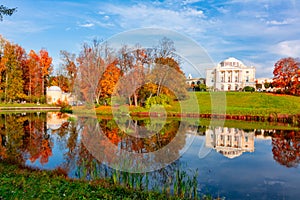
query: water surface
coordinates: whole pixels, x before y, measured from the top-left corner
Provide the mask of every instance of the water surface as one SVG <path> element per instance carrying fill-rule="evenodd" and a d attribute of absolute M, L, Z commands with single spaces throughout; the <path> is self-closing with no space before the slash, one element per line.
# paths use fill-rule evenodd
<path fill-rule="evenodd" d="M 150 183 L 144 184 L 143 188 L 154 189 L 176 180 L 175 174 L 179 169 L 185 171 L 187 176 L 193 177 L 198 169 L 197 181 L 198 179 L 197 189 L 199 194 L 210 194 L 215 197 L 226 197 L 226 199 L 297 199 L 300 195 L 300 171 L 299 167 L 300 157 L 300 130 L 284 130 L 279 128 L 275 130 L 256 129 L 200 125 L 195 122 L 181 121 L 177 119 L 168 119 L 162 124 L 159 120 L 147 119 L 129 120 L 125 118 L 121 121 L 116 121 L 112 119 L 80 117 L 48 112 L 50 113 L 34 113 L 2 114 L 0 120 L 0 159 L 19 161 L 19 163 L 44 169 L 52 169 L 59 168 L 67 173 L 71 177 L 89 179 L 112 177 L 116 172 L 111 165 L 115 162 L 113 155 L 99 158 L 99 154 L 108 156 L 112 152 L 124 151 L 139 154 L 156 167 L 162 166 L 161 160 L 167 158 L 178 158 L 164 168 L 147 173 L 147 178 L 141 177 L 142 181 L 150 179 Z M 163 148 L 168 149 L 162 155 L 158 154 L 151 157 L 149 153 L 158 152 Z M 91 134 L 96 127 L 102 131 L 102 136 Z M 176 146 L 167 147 L 176 140 Z M 95 152 L 91 146 L 98 145 Z M 112 151 L 108 143 L 115 148 Z M 130 162 L 126 165 L 137 165 Z"/>

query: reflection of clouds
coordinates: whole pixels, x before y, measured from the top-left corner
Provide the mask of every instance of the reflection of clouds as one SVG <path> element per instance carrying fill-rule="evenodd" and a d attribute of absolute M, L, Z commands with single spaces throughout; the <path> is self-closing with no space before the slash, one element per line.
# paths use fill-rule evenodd
<path fill-rule="evenodd" d="M 282 185 L 283 186 L 286 182 L 282 180 L 278 180 L 269 178 L 267 178 L 264 180 L 264 184 L 267 185 L 272 185 L 270 186 L 278 185 Z"/>

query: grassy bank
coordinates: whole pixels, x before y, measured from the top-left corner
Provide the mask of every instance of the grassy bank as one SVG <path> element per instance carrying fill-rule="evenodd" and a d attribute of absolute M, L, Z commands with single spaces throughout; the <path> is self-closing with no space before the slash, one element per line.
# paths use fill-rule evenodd
<path fill-rule="evenodd" d="M 67 179 L 64 175 L 59 173 L 59 171 L 41 171 L 10 164 L 0 162 L 0 199 L 168 199 L 181 199 L 174 197 L 167 197 L 166 195 L 155 192 L 145 192 L 137 190 L 129 189 L 113 184 L 109 181 L 104 180 L 86 181 Z"/>
<path fill-rule="evenodd" d="M 238 92 L 230 92 L 222 93 L 218 94 L 214 93 L 211 94 L 207 92 L 195 92 L 198 102 L 198 106 L 201 113 L 212 113 L 212 107 L 214 107 L 226 105 L 226 113 L 232 115 L 250 115 L 267 116 L 273 113 L 284 114 L 300 114 L 300 97 L 285 95 L 276 95 L 269 93 L 260 93 Z M 190 99 L 183 102 L 182 105 L 184 109 L 190 112 L 194 111 L 196 106 L 191 99 Z M 179 112 L 179 103 L 172 105 L 168 112 Z"/>
<path fill-rule="evenodd" d="M 54 105 L 48 104 L 44 104 L 28 103 L 0 103 L 0 108 L 15 107 L 55 107 Z"/>
<path fill-rule="evenodd" d="M 195 99 L 191 98 L 180 103 L 178 102 L 174 102 L 169 106 L 165 107 L 167 114 L 186 112 L 184 113 L 196 113 L 199 108 L 199 113 L 204 114 L 212 114 L 212 107 L 217 108 L 226 107 L 226 114 L 233 115 L 241 115 L 264 116 L 269 116 L 275 114 L 280 114 L 293 115 L 300 114 L 300 97 L 285 95 L 276 95 L 269 93 L 259 93 L 237 92 L 215 93 L 211 94 L 208 92 L 197 92 L 193 93 L 190 93 L 190 97 L 195 94 Z M 106 106 L 101 106 L 96 109 L 96 114 L 111 114 L 111 108 Z M 144 112 L 149 112 L 149 109 L 141 107 L 137 107 L 131 106 L 129 109 L 131 113 Z"/>

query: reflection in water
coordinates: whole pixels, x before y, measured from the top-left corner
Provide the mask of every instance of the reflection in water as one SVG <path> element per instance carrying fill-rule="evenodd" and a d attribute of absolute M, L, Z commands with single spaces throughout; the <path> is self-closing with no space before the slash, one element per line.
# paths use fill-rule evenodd
<path fill-rule="evenodd" d="M 272 150 L 274 158 L 277 162 L 285 166 L 290 167 L 297 167 L 300 162 L 300 136 L 299 132 L 292 131 L 288 132 L 287 132 L 280 130 L 276 130 L 278 131 L 274 131 L 272 139 L 272 146 L 273 146 Z"/>
<path fill-rule="evenodd" d="M 178 179 L 182 180 L 181 184 L 195 184 L 189 186 L 190 189 L 196 186 L 194 179 L 195 171 L 182 171 L 183 168 L 181 158 L 164 168 L 149 173 L 137 174 L 132 174 L 111 168 L 106 163 L 113 159 L 113 155 L 103 160 L 99 160 L 90 150 L 84 140 L 100 145 L 101 149 L 97 149 L 98 154 L 108 151 L 107 142 L 120 150 L 140 154 L 144 157 L 149 152 L 156 152 L 166 146 L 177 137 L 176 147 L 167 150 L 169 152 L 151 158 L 151 162 L 159 163 L 163 156 L 180 156 L 180 152 L 188 145 L 189 135 L 196 134 L 203 138 L 206 147 L 213 149 L 227 158 L 242 158 L 246 152 L 254 152 L 255 156 L 250 159 L 257 159 L 264 153 L 268 155 L 272 152 L 273 159 L 287 170 L 291 168 L 297 168 L 300 161 L 300 132 L 279 130 L 247 130 L 223 127 L 205 127 L 168 119 L 164 125 L 151 123 L 150 119 L 137 120 L 117 122 L 112 119 L 93 119 L 63 115 L 59 113 L 25 113 L 21 114 L 2 114 L 0 120 L 0 159 L 49 169 L 58 167 L 71 177 L 90 179 L 109 177 L 114 181 L 128 186 L 132 183 L 136 187 L 147 189 L 163 188 L 175 192 L 175 184 L 179 184 Z M 89 131 L 92 127 L 88 123 L 96 121 L 103 132 L 103 137 L 91 135 Z M 194 153 L 192 159 L 187 162 L 194 163 L 191 168 L 196 169 L 202 161 Z M 262 142 L 258 138 L 268 139 L 268 148 L 263 151 L 256 146 Z M 237 162 L 239 166 L 247 165 L 240 159 L 226 159 L 232 162 Z M 264 180 L 272 180 L 266 182 L 278 184 L 271 175 Z M 203 169 L 199 169 L 199 174 L 204 173 Z M 122 130 L 118 129 L 121 123 Z M 182 131 L 178 132 L 180 126 Z M 151 131 L 146 134 L 146 130 Z M 127 163 L 132 165 L 137 163 Z M 211 155 L 209 153 L 208 161 Z M 260 173 L 259 169 L 256 173 Z"/>
<path fill-rule="evenodd" d="M 229 158 L 234 158 L 242 155 L 242 153 L 247 152 L 253 152 L 254 150 L 254 141 L 255 135 L 254 131 L 252 132 L 246 132 L 243 130 L 235 128 L 220 127 L 217 127 L 209 129 L 206 132 L 206 145 L 207 147 L 215 149 L 216 151 Z"/>

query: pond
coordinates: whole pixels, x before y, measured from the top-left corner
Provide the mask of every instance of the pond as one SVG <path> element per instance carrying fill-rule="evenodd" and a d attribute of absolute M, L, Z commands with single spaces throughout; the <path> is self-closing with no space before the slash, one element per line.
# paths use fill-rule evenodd
<path fill-rule="evenodd" d="M 5 160 L 43 169 L 58 169 L 73 178 L 86 179 L 108 178 L 116 182 L 132 187 L 155 190 L 161 190 L 173 193 L 184 193 L 188 196 L 209 194 L 215 197 L 224 197 L 228 199 L 297 199 L 300 195 L 300 171 L 299 167 L 300 157 L 300 130 L 295 128 L 288 130 L 286 126 L 278 126 L 274 129 L 258 128 L 261 124 L 251 122 L 250 126 L 255 128 L 249 128 L 249 122 L 241 122 L 237 121 L 227 127 L 221 124 L 211 125 L 205 122 L 194 120 L 169 119 L 159 120 L 152 118 L 137 119 L 133 120 L 126 116 L 115 119 L 109 117 L 79 116 L 50 112 L 46 113 L 30 113 L 2 114 L 0 118 L 0 161 Z"/>

